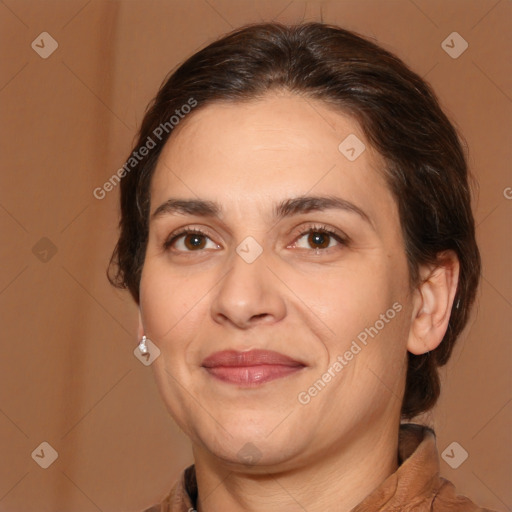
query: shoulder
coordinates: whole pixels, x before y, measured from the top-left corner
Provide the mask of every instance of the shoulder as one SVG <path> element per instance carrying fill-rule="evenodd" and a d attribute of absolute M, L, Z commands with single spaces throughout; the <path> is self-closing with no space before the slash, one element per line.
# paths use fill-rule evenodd
<path fill-rule="evenodd" d="M 144 512 L 189 512 L 196 509 L 194 508 L 197 498 L 197 484 L 195 474 L 195 466 L 191 465 L 184 470 L 178 480 L 176 481 L 171 490 L 161 502 L 143 511 Z"/>
<path fill-rule="evenodd" d="M 439 477 L 439 484 L 431 505 L 432 512 L 497 512 L 492 510 L 480 507 L 465 496 L 457 494 L 455 486 L 445 478 Z"/>

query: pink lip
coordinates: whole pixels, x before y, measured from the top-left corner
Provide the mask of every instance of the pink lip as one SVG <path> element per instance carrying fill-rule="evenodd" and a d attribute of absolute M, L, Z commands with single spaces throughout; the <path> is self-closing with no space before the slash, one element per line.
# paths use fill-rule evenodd
<path fill-rule="evenodd" d="M 209 356 L 203 361 L 202 366 L 214 377 L 225 382 L 252 387 L 275 379 L 284 377 L 296 372 L 305 367 L 304 364 L 289 357 L 274 351 L 258 350 L 254 350 L 243 352 L 232 350 L 217 352 Z"/>

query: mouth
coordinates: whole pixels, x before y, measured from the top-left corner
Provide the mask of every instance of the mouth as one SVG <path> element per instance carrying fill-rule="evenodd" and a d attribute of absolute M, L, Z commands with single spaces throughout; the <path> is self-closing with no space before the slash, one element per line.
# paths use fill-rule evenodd
<path fill-rule="evenodd" d="M 273 380 L 286 377 L 296 373 L 306 367 L 306 364 L 274 351 L 260 350 L 254 350 L 243 352 L 232 350 L 217 352 L 207 357 L 202 363 L 202 367 L 214 378 L 221 381 L 244 387 L 255 387 Z"/>

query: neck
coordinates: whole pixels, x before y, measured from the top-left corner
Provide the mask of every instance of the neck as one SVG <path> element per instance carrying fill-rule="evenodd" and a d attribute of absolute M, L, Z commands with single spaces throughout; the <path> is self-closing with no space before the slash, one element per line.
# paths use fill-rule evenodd
<path fill-rule="evenodd" d="M 284 470 L 272 465 L 253 467 L 251 473 L 244 467 L 226 463 L 196 445 L 194 447 L 195 469 L 199 492 L 197 512 L 212 512 L 218 510 L 243 510 L 249 512 L 261 512 L 271 510 L 292 510 L 314 512 L 348 512 L 357 505 L 389 476 L 397 470 L 398 431 L 399 423 L 390 422 L 384 427 L 368 428 L 351 441 L 338 447 L 331 447 L 323 454 L 315 453 L 315 459 L 289 469 Z"/>

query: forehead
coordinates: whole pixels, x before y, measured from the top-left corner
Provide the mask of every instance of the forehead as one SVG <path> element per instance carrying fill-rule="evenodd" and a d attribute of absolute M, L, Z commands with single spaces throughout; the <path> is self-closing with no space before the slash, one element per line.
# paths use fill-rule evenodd
<path fill-rule="evenodd" d="M 373 198 L 369 202 L 389 201 L 390 197 L 382 173 L 383 162 L 379 154 L 369 146 L 357 121 L 321 101 L 288 94 L 272 93 L 261 99 L 244 102 L 212 103 L 192 113 L 178 125 L 162 151 L 152 180 L 151 195 L 152 206 L 164 200 L 167 195 L 222 200 L 243 200 L 248 207 L 252 202 L 303 195 L 309 192 L 320 194 L 338 191 L 346 196 L 356 197 L 365 193 Z"/>

